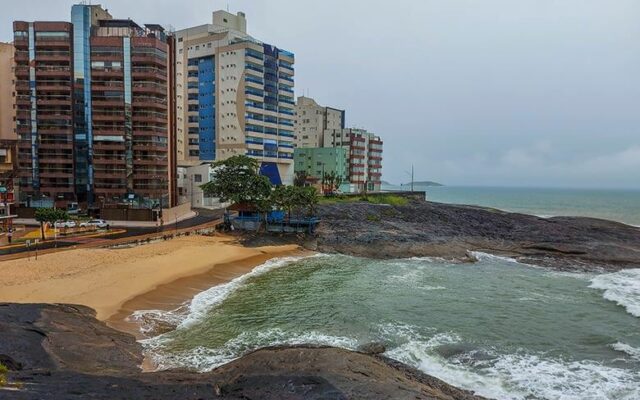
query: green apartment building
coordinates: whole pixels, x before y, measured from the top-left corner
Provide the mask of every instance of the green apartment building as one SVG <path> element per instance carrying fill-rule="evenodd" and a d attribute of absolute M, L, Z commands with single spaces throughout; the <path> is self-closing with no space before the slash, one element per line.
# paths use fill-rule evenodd
<path fill-rule="evenodd" d="M 322 179 L 323 173 L 329 174 L 333 172 L 342 177 L 345 182 L 348 178 L 347 157 L 347 149 L 340 147 L 328 147 L 324 148 L 296 148 L 294 151 L 294 168 L 295 172 L 304 171 L 310 176 L 318 179 Z"/>

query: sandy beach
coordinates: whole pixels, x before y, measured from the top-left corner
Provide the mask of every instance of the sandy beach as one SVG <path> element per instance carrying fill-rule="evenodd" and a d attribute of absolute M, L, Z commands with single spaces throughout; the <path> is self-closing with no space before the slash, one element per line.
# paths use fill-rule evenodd
<path fill-rule="evenodd" d="M 68 303 L 86 305 L 96 310 L 98 319 L 113 322 L 139 308 L 168 309 L 192 297 L 197 293 L 217 284 L 223 283 L 250 271 L 256 266 L 270 258 L 292 254 L 298 250 L 297 246 L 271 246 L 251 248 L 241 246 L 231 238 L 223 236 L 208 237 L 202 236 L 190 236 L 128 248 L 112 249 L 80 249 L 64 251 L 40 256 L 37 261 L 32 258 L 7 261 L 0 263 L 0 302 L 33 303 Z"/>

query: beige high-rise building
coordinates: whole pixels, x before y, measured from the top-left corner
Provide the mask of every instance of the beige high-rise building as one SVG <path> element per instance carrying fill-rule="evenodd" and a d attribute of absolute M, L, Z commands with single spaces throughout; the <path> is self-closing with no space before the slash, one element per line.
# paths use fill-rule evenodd
<path fill-rule="evenodd" d="M 247 24 L 245 14 L 240 12 L 234 15 L 225 11 L 214 11 L 212 17 L 212 23 L 176 31 L 176 92 L 177 158 L 180 166 L 196 165 L 205 162 L 225 159 L 238 154 L 247 155 L 260 161 L 262 173 L 270 178 L 273 183 L 289 183 L 293 181 L 294 99 L 294 55 L 277 47 L 263 43 L 247 34 Z"/>
<path fill-rule="evenodd" d="M 15 92 L 14 88 L 15 80 L 13 71 L 14 63 L 14 46 L 9 43 L 0 43 L 0 140 L 17 140 L 14 118 L 15 118 Z"/>
<path fill-rule="evenodd" d="M 324 139 L 325 135 L 341 130 L 345 128 L 345 111 L 338 109 L 319 105 L 314 99 L 303 96 L 297 98 L 296 109 L 295 142 L 297 148 L 308 148 L 323 147 Z"/>

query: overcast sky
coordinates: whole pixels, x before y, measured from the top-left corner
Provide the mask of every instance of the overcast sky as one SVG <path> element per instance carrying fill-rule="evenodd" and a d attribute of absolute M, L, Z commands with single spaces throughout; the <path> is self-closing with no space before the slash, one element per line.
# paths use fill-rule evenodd
<path fill-rule="evenodd" d="M 346 109 L 348 126 L 364 127 L 384 138 L 384 179 L 394 182 L 409 180 L 405 172 L 415 165 L 416 180 L 433 180 L 452 185 L 545 186 L 606 188 L 613 187 L 640 188 L 640 0 L 325 0 L 321 1 L 293 0 L 106 0 L 101 2 L 117 18 L 130 17 L 140 23 L 155 22 L 178 29 L 209 22 L 212 9 L 226 8 L 247 13 L 249 33 L 261 40 L 296 53 L 296 94 L 301 95 L 304 90 L 322 104 Z M 12 20 L 69 20 L 71 1 L 61 0 L 2 1 L 0 40 L 11 40 Z"/>

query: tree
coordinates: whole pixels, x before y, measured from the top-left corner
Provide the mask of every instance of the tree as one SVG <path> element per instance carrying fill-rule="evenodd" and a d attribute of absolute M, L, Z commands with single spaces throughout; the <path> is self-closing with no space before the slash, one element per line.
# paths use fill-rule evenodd
<path fill-rule="evenodd" d="M 306 186 L 308 178 L 307 172 L 303 171 L 296 171 L 294 177 L 293 185 L 298 187 L 302 187 Z"/>
<path fill-rule="evenodd" d="M 315 213 L 315 207 L 319 201 L 318 193 L 315 187 L 307 187 L 301 188 L 299 196 L 300 206 L 307 208 L 308 215 L 313 216 Z"/>
<path fill-rule="evenodd" d="M 35 217 L 36 221 L 40 222 L 41 234 L 42 240 L 46 240 L 44 227 L 45 223 L 53 224 L 57 221 L 62 221 L 68 219 L 68 215 L 66 211 L 62 209 L 48 208 L 40 208 L 35 211 Z"/>
<path fill-rule="evenodd" d="M 335 171 L 331 171 L 331 172 L 323 174 L 322 183 L 323 192 L 328 192 L 332 194 L 336 192 L 342 183 L 343 179 L 341 175 L 337 174 Z"/>
<path fill-rule="evenodd" d="M 247 156 L 243 155 L 237 155 L 225 160 L 214 163 L 213 180 L 200 186 L 205 194 L 205 195 L 219 198 L 221 202 L 244 203 L 250 203 L 262 208 L 266 208 L 269 199 L 271 195 L 272 186 L 268 178 L 259 174 L 259 165 L 258 161 Z"/>

